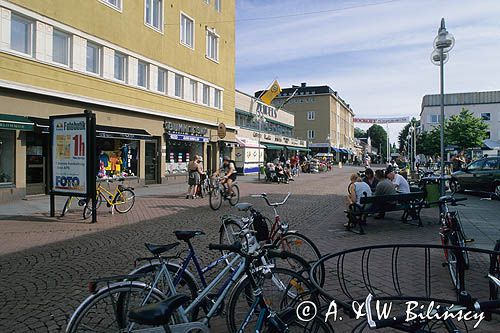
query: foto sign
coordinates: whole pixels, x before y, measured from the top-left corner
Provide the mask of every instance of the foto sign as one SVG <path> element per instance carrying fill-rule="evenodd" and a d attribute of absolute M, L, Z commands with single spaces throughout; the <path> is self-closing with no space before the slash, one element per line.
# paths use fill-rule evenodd
<path fill-rule="evenodd" d="M 89 125 L 89 118 L 84 115 L 73 116 L 51 117 L 51 127 L 52 133 L 51 137 L 52 151 L 52 179 L 51 188 L 52 192 L 59 194 L 80 194 L 85 197 L 88 193 L 88 169 L 87 167 L 89 139 L 88 133 Z"/>

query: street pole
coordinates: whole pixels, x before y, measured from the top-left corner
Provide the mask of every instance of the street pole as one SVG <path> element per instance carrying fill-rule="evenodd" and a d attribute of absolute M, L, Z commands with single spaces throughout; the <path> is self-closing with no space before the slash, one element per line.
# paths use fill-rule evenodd
<path fill-rule="evenodd" d="M 258 117 L 259 124 L 258 143 L 258 181 L 262 180 L 261 179 L 261 136 L 262 128 L 261 130 L 262 123 L 262 119 L 259 119 Z"/>
<path fill-rule="evenodd" d="M 444 52 L 442 47 L 440 50 L 440 105 L 441 109 L 440 116 L 440 145 L 441 161 L 440 170 L 441 174 L 440 181 L 440 196 L 444 196 L 445 192 L 444 171 L 444 154 L 445 156 L 444 147 L 444 60 L 443 62 Z"/>

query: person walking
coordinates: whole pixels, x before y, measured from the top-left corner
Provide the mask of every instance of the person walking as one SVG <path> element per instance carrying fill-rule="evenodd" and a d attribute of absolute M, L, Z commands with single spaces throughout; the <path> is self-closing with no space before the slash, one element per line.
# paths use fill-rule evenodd
<path fill-rule="evenodd" d="M 200 185 L 200 181 L 201 177 L 200 176 L 203 171 L 201 168 L 199 161 L 200 161 L 200 157 L 196 154 L 193 159 L 188 164 L 188 192 L 186 196 L 186 200 L 190 198 L 195 199 L 196 197 L 198 186 Z"/>

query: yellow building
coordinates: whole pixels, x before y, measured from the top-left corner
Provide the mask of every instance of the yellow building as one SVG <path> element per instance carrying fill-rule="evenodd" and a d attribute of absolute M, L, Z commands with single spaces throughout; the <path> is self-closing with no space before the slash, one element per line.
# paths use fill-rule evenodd
<path fill-rule="evenodd" d="M 295 124 L 294 131 L 296 136 L 308 142 L 308 147 L 312 150 L 313 154 L 318 153 L 330 153 L 334 154 L 337 160 L 353 158 L 354 152 L 354 123 L 353 121 L 354 113 L 350 106 L 341 98 L 337 92 L 332 90 L 329 86 L 307 86 L 305 82 L 299 86 L 293 86 L 290 88 L 283 88 L 281 94 L 273 101 L 273 105 L 280 105 L 289 99 L 285 107 L 289 111 L 295 115 Z M 261 92 L 256 92 L 257 97 Z"/>
<path fill-rule="evenodd" d="M 0 0 L 0 200 L 47 192 L 48 117 L 52 115 L 82 113 L 84 109 L 91 109 L 97 117 L 97 152 L 124 163 L 119 167 L 106 165 L 107 175 L 124 174 L 137 184 L 165 182 L 186 172 L 187 161 L 196 154 L 203 156 L 205 167 L 213 169 L 218 166 L 220 154 L 230 154 L 234 139 L 235 2 L 228 0 L 92 0 L 79 1 L 57 0 Z M 218 127 L 228 128 L 222 140 L 218 135 Z"/>

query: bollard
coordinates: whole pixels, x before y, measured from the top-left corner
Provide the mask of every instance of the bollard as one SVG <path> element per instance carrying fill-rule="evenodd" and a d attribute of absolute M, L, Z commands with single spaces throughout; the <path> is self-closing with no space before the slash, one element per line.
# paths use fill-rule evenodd
<path fill-rule="evenodd" d="M 342 169 L 342 162 L 339 161 L 338 165 L 340 169 L 341 167 Z"/>

